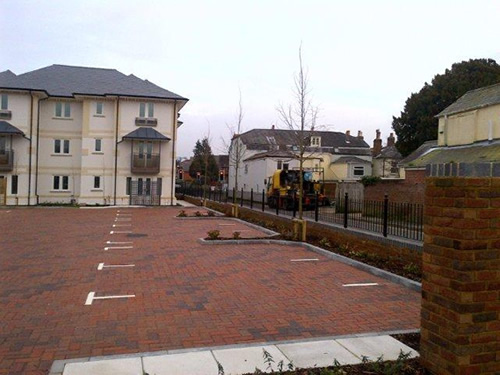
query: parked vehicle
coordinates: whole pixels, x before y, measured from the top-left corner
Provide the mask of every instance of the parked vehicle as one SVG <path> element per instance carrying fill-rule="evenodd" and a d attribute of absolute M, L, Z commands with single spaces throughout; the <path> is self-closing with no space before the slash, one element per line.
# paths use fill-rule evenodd
<path fill-rule="evenodd" d="M 267 189 L 267 204 L 270 208 L 274 208 L 278 205 L 282 209 L 288 210 L 297 209 L 299 205 L 300 170 L 276 170 L 272 176 L 268 178 Z M 303 189 L 302 200 L 304 209 L 314 209 L 318 198 L 318 206 L 330 206 L 330 200 L 324 194 L 324 184 L 313 180 L 313 173 L 307 171 L 303 171 Z"/>

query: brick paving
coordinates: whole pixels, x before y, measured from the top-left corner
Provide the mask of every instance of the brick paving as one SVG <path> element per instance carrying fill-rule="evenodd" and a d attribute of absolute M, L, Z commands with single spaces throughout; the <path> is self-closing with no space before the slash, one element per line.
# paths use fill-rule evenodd
<path fill-rule="evenodd" d="M 181 220 L 174 218 L 180 208 L 120 209 L 121 213 L 132 213 L 132 234 L 109 234 L 118 209 L 23 208 L 0 211 L 0 374 L 46 374 L 54 359 L 60 359 L 241 343 L 304 338 L 389 330 L 419 328 L 420 294 L 298 247 L 271 245 L 201 245 L 196 240 L 221 223 L 235 223 L 227 220 Z M 91 306 L 83 305 L 90 290 L 96 292 L 96 296 L 134 294 L 136 298 L 117 300 L 95 300 Z M 107 240 L 116 241 L 133 241 L 133 249 L 103 251 Z M 263 236 L 240 222 L 233 226 L 218 226 L 228 233 L 237 230 L 248 230 L 247 236 Z M 136 264 L 134 268 L 96 270 L 100 262 L 107 264 Z M 379 282 L 379 287 L 344 288 L 342 283 Z M 320 258 L 319 262 L 289 262 L 296 258 Z M 129 230 L 125 227 L 114 230 Z"/>

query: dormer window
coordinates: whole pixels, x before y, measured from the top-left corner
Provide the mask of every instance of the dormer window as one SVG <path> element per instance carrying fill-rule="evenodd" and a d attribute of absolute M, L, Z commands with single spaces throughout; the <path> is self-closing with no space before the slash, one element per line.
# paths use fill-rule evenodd
<path fill-rule="evenodd" d="M 276 143 L 275 137 L 271 136 L 266 136 L 267 141 L 271 144 L 275 145 Z"/>
<path fill-rule="evenodd" d="M 311 146 L 314 147 L 321 147 L 321 137 L 317 136 L 312 136 L 311 139 Z"/>

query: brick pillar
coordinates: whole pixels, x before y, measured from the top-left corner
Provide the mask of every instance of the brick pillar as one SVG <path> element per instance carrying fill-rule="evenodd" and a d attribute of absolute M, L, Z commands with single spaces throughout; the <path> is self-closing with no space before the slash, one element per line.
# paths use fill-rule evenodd
<path fill-rule="evenodd" d="M 435 374 L 477 375 L 496 374 L 500 373 L 500 221 L 500 163 L 484 163 L 479 165 L 461 164 L 428 166 L 426 182 L 422 296 L 421 331 L 421 359 L 425 367 Z"/>

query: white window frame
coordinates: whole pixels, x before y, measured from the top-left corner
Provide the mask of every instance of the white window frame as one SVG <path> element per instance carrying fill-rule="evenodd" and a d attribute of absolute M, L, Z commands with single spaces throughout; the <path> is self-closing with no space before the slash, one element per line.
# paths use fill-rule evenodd
<path fill-rule="evenodd" d="M 139 118 L 155 118 L 154 115 L 154 103 L 152 102 L 142 102 L 140 103 L 139 104 Z"/>
<path fill-rule="evenodd" d="M 102 180 L 101 176 L 94 176 L 93 187 L 92 191 L 93 190 L 102 190 Z M 97 185 L 96 183 L 97 181 Z"/>
<path fill-rule="evenodd" d="M 71 151 L 70 140 L 66 139 L 54 139 L 53 155 L 70 155 L 71 153 Z M 59 140 L 59 151 L 56 150 L 56 144 Z M 67 144 L 67 152 L 65 151 L 66 147 L 65 147 Z"/>
<path fill-rule="evenodd" d="M 97 153 L 103 153 L 102 148 L 102 139 L 100 138 L 95 138 L 94 141 L 94 152 Z M 99 148 L 97 147 L 98 145 L 99 143 Z"/>
<path fill-rule="evenodd" d="M 57 101 L 55 102 L 54 111 L 54 117 L 60 119 L 70 119 L 71 117 L 71 103 L 66 101 Z M 60 109 L 60 113 L 58 115 L 58 113 Z"/>
<path fill-rule="evenodd" d="M 55 175 L 53 176 L 52 185 L 52 191 L 58 191 L 65 192 L 70 190 L 69 185 L 69 176 L 65 175 Z M 67 188 L 65 190 L 64 187 L 64 181 L 66 181 Z M 57 187 L 56 184 L 56 178 L 57 180 Z"/>
<path fill-rule="evenodd" d="M 360 177 L 359 178 L 364 176 L 366 172 L 365 166 L 361 165 L 353 165 L 352 168 L 352 175 L 355 179 L 356 178 Z M 359 170 L 362 169 L 362 174 L 360 175 L 355 173 L 356 170 Z"/>
<path fill-rule="evenodd" d="M 93 113 L 97 116 L 104 116 L 104 102 L 100 101 L 97 101 L 95 104 L 95 113 Z M 99 113 L 99 105 L 101 110 Z"/>
<path fill-rule="evenodd" d="M 0 97 L 0 110 L 8 110 L 8 94 L 1 94 Z M 5 102 L 5 107 L 4 105 Z"/>
<path fill-rule="evenodd" d="M 321 137 L 317 136 L 312 136 L 311 139 L 311 146 L 314 147 L 321 147 Z"/>

